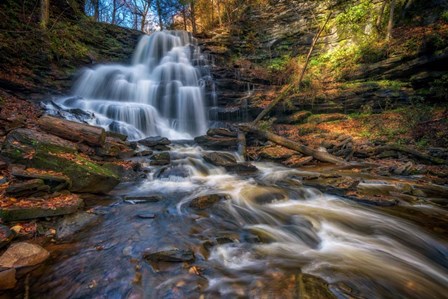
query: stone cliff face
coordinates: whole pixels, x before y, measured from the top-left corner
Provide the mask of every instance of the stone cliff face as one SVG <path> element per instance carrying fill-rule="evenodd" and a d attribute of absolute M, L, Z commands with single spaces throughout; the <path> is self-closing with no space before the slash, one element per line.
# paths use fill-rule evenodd
<path fill-rule="evenodd" d="M 221 118 L 225 119 L 237 114 L 242 115 L 246 105 L 249 101 L 248 115 L 255 115 L 259 109 L 254 102 L 261 102 L 277 83 L 277 74 L 271 74 L 267 68 L 274 60 L 285 56 L 294 57 L 306 55 L 313 38 L 323 20 L 332 12 L 328 28 L 318 43 L 312 58 L 319 59 L 323 54 L 342 49 L 342 45 L 350 45 L 370 35 L 373 41 L 376 34 L 381 34 L 375 26 L 382 6 L 380 1 L 348 1 L 324 1 L 285 0 L 281 1 L 267 1 L 267 5 L 247 6 L 241 10 L 238 21 L 229 28 L 216 30 L 211 38 L 203 40 L 204 49 L 215 56 L 214 76 L 217 80 L 218 91 L 221 105 L 230 107 Z M 380 53 L 372 46 L 371 52 L 380 57 L 369 58 L 370 53 L 360 55 L 358 64 L 336 81 L 341 82 L 356 82 L 356 87 L 351 86 L 342 90 L 327 79 L 328 74 L 324 74 L 318 79 L 322 83 L 318 90 L 294 95 L 291 99 L 297 109 L 308 109 L 316 113 L 335 112 L 348 113 L 358 111 L 367 104 L 374 111 L 406 104 L 416 98 L 435 99 L 430 91 L 434 89 L 434 82 L 439 82 L 445 73 L 441 68 L 447 63 L 448 47 L 448 28 L 445 21 L 440 19 L 441 13 L 446 5 L 437 0 L 430 1 L 413 1 L 413 6 L 407 9 L 404 5 L 397 8 L 394 34 L 388 48 L 382 48 Z M 354 13 L 350 9 L 368 2 L 368 13 L 359 23 L 358 36 L 344 32 L 340 15 Z M 388 10 L 387 5 L 383 15 L 383 24 L 388 22 Z M 419 48 L 408 52 L 407 47 Z M 287 76 L 285 69 L 283 76 Z M 284 108 L 280 108 L 284 114 Z"/>

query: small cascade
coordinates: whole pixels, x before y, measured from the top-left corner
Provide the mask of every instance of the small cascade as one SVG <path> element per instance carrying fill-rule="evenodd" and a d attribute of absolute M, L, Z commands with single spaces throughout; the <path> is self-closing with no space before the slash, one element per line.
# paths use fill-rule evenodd
<path fill-rule="evenodd" d="M 196 41 L 190 33 L 182 31 L 164 31 L 143 36 L 140 41 L 134 53 L 131 65 L 99 65 L 92 69 L 87 69 L 82 72 L 73 89 L 73 97 L 57 100 L 57 105 L 64 109 L 70 109 L 79 108 L 96 116 L 88 122 L 103 127 L 108 130 L 128 135 L 130 141 L 154 135 L 158 135 L 174 139 L 188 139 L 205 133 L 208 127 L 208 107 L 216 106 L 216 92 L 206 57 L 201 53 Z"/>

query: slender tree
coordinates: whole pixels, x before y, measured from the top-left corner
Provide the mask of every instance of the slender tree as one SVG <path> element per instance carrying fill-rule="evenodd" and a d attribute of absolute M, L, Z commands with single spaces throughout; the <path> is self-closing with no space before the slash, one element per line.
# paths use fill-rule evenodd
<path fill-rule="evenodd" d="M 388 24 L 386 38 L 386 40 L 390 40 L 392 36 L 392 31 L 394 23 L 394 13 L 396 4 L 396 0 L 390 0 L 390 12 Z"/>
<path fill-rule="evenodd" d="M 40 3 L 40 25 L 42 29 L 46 29 L 48 24 L 49 18 L 49 0 L 41 0 Z"/>

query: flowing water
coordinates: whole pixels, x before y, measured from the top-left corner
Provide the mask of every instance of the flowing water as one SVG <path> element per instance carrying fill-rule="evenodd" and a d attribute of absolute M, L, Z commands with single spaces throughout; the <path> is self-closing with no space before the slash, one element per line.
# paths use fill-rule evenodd
<path fill-rule="evenodd" d="M 56 243 L 47 247 L 52 253 L 51 259 L 31 275 L 29 293 L 38 298 L 341 298 L 448 298 L 448 250 L 446 239 L 415 223 L 392 215 L 381 209 L 362 205 L 303 186 L 301 180 L 304 172 L 269 163 L 254 163 L 260 171 L 252 175 L 238 175 L 207 163 L 202 159 L 203 149 L 189 145 L 174 145 L 170 153 L 173 162 L 168 166 L 149 166 L 149 159 L 137 158 L 148 170 L 147 176 L 135 182 L 121 185 L 108 199 L 93 203 L 91 212 L 97 215 L 98 223 L 79 233 L 67 243 Z M 201 54 L 190 45 L 191 36 L 181 33 L 157 33 L 143 39 L 136 52 L 132 66 L 102 66 L 83 72 L 73 92 L 79 96 L 60 100 L 57 104 L 69 108 L 80 108 L 96 114 L 92 121 L 105 127 L 113 125 L 117 131 L 128 133 L 135 139 L 155 134 L 178 138 L 191 137 L 203 133 L 209 124 L 206 111 L 214 103 L 207 98 L 200 72 L 201 63 L 190 63 Z M 143 252 L 154 252 L 174 247 L 193 250 L 196 260 L 191 263 L 150 263 L 143 260 Z M 192 209 L 188 204 L 199 195 L 226 194 L 226 199 L 205 210 Z M 158 202 L 134 204 L 123 201 L 123 196 L 142 196 L 159 195 L 164 199 Z M 422 205 L 414 208 L 428 217 L 446 218 L 446 211 L 434 207 Z M 141 219 L 140 213 L 154 213 L 155 219 Z"/>

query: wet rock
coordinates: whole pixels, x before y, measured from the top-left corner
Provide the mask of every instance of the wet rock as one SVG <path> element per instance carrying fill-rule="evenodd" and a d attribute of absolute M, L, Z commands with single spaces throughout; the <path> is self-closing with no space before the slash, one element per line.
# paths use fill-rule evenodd
<path fill-rule="evenodd" d="M 17 167 L 12 167 L 11 174 L 16 177 L 22 179 L 39 179 L 43 181 L 47 185 L 50 187 L 50 191 L 53 192 L 59 191 L 65 189 L 69 189 L 71 186 L 71 181 L 68 177 L 61 174 L 50 173 L 46 172 L 33 172 L 21 169 Z"/>
<path fill-rule="evenodd" d="M 7 269 L 3 271 L 0 270 L 0 290 L 4 290 L 13 289 L 15 286 L 17 282 L 16 277 L 16 269 L 14 268 L 10 268 L 12 269 Z"/>
<path fill-rule="evenodd" d="M 206 153 L 203 155 L 203 159 L 207 162 L 216 166 L 223 167 L 235 166 L 237 164 L 237 160 L 236 159 L 232 154 L 227 153 L 209 152 L 211 153 Z"/>
<path fill-rule="evenodd" d="M 30 168 L 42 169 L 43 170 L 63 171 L 63 174 L 70 178 L 72 185 L 69 191 L 95 193 L 106 193 L 116 186 L 119 182 L 119 178 L 116 174 L 96 163 L 78 154 L 77 149 L 77 145 L 61 138 L 29 129 L 17 129 L 8 134 L 2 148 L 2 155 L 14 163 L 23 164 Z"/>
<path fill-rule="evenodd" d="M 138 218 L 145 219 L 153 219 L 157 216 L 155 214 L 147 212 L 141 212 L 143 213 L 138 213 L 137 216 Z"/>
<path fill-rule="evenodd" d="M 137 156 L 141 156 L 139 157 L 145 156 L 149 156 L 153 154 L 153 151 L 149 150 L 144 150 L 140 151 L 134 154 Z"/>
<path fill-rule="evenodd" d="M 143 254 L 143 258 L 149 261 L 156 262 L 191 262 L 195 260 L 195 257 L 193 251 L 186 249 L 171 248 L 169 249 L 168 249 L 156 252 L 146 252 Z"/>
<path fill-rule="evenodd" d="M 40 179 L 33 179 L 23 182 L 17 182 L 10 185 L 8 187 L 6 190 L 6 195 L 13 197 L 19 197 L 17 198 L 24 197 L 35 196 L 39 196 L 50 192 L 50 187 L 44 183 L 44 181 Z"/>
<path fill-rule="evenodd" d="M 360 193 L 370 195 L 390 195 L 391 192 L 404 193 L 412 193 L 412 188 L 409 184 L 394 183 L 390 183 L 382 181 L 365 181 L 359 183 L 356 190 Z"/>
<path fill-rule="evenodd" d="M 247 175 L 252 174 L 258 171 L 258 168 L 250 163 L 248 162 L 241 162 L 243 163 L 238 163 L 235 165 L 233 165 L 225 167 L 227 171 L 230 171 L 235 172 L 240 175 Z"/>
<path fill-rule="evenodd" d="M 106 136 L 111 137 L 118 139 L 122 141 L 126 141 L 128 137 L 127 135 L 122 134 L 112 131 L 106 131 Z"/>
<path fill-rule="evenodd" d="M 89 226 L 93 225 L 98 219 L 98 218 L 95 214 L 91 214 L 86 212 L 80 212 L 75 214 L 66 216 L 58 223 L 56 238 L 59 239 L 65 239 L 72 236 L 76 233 Z"/>
<path fill-rule="evenodd" d="M 206 209 L 212 206 L 216 203 L 223 199 L 227 199 L 225 194 L 209 194 L 207 195 L 206 195 L 195 198 L 190 202 L 189 207 L 201 210 Z"/>
<path fill-rule="evenodd" d="M 157 145 L 151 148 L 154 150 L 159 151 L 167 151 L 171 150 L 171 148 L 165 145 Z"/>
<path fill-rule="evenodd" d="M 173 167 L 164 167 L 159 170 L 155 173 L 155 177 L 159 178 L 163 178 L 176 177 L 185 178 L 190 176 L 190 172 L 188 168 L 181 166 L 175 166 Z"/>
<path fill-rule="evenodd" d="M 240 193 L 243 198 L 247 200 L 252 201 L 258 204 L 266 204 L 281 200 L 285 200 L 288 198 L 286 193 L 282 190 L 280 188 L 260 186 L 248 186 L 243 188 Z"/>
<path fill-rule="evenodd" d="M 172 143 L 170 142 L 172 141 L 164 137 L 157 136 L 153 137 L 148 137 L 144 139 L 138 141 L 138 143 L 148 147 L 154 147 L 159 145 L 163 145 L 166 146 Z"/>
<path fill-rule="evenodd" d="M 388 207 L 397 205 L 399 202 L 396 198 L 392 198 L 383 196 L 372 196 L 355 194 L 351 196 L 346 197 L 349 199 L 359 203 L 364 204 L 378 206 Z"/>
<path fill-rule="evenodd" d="M 299 280 L 300 285 L 300 279 L 303 284 L 302 295 L 301 293 L 301 298 L 312 299 L 316 298 L 325 299 L 335 299 L 337 298 L 331 291 L 327 282 L 321 278 L 312 275 L 306 274 L 301 274 Z"/>
<path fill-rule="evenodd" d="M 13 243 L 0 258 L 0 267 L 13 268 L 18 268 L 22 267 L 33 266 L 43 262 L 50 256 L 49 252 L 40 246 L 35 244 L 25 242 Z"/>
<path fill-rule="evenodd" d="M 170 164 L 171 160 L 170 155 L 168 152 L 162 152 L 160 153 L 154 154 L 151 158 L 150 166 L 151 165 L 156 166 L 160 166 Z"/>
<path fill-rule="evenodd" d="M 212 128 L 207 131 L 207 135 L 210 136 L 217 136 L 232 137 L 236 138 L 237 136 L 237 132 L 232 131 L 226 128 Z"/>
<path fill-rule="evenodd" d="M 194 139 L 196 143 L 205 148 L 210 149 L 220 150 L 233 149 L 237 149 L 238 145 L 239 142 L 237 138 L 227 137 L 214 137 L 206 135 L 202 136 L 199 136 Z"/>
<path fill-rule="evenodd" d="M 0 249 L 2 248 L 11 242 L 15 235 L 15 233 L 6 226 L 0 224 Z"/>
<path fill-rule="evenodd" d="M 154 202 L 158 202 L 164 199 L 163 198 L 163 197 L 159 195 L 147 195 L 143 196 L 126 196 L 124 199 L 124 201 L 132 204 L 140 204 Z"/>

